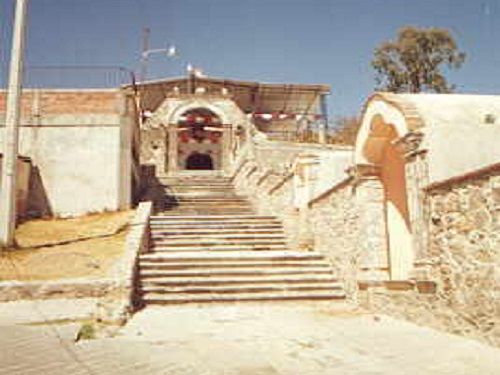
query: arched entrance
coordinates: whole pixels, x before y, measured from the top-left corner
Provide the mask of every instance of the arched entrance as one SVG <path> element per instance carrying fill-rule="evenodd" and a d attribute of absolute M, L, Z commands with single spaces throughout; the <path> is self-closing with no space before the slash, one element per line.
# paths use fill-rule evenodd
<path fill-rule="evenodd" d="M 199 153 L 195 151 L 187 157 L 186 162 L 185 169 L 190 170 L 212 170 L 214 169 L 212 157 L 208 154 Z"/>
<path fill-rule="evenodd" d="M 195 108 L 184 112 L 180 117 L 177 125 L 178 143 L 177 149 L 178 153 L 177 159 L 178 163 L 178 169 L 183 170 L 218 170 L 222 169 L 222 144 L 223 132 L 222 123 L 219 117 L 207 108 Z"/>
<path fill-rule="evenodd" d="M 404 134 L 404 129 L 401 125 L 402 118 L 395 113 L 391 113 L 386 105 L 383 110 L 370 112 L 370 107 L 365 115 L 356 144 L 356 164 L 371 165 L 376 172 L 372 176 L 380 183 L 382 195 L 377 199 L 381 204 L 379 213 L 369 212 L 363 212 L 364 215 L 378 216 L 383 222 L 378 224 L 383 226 L 381 233 L 385 233 L 385 238 L 380 243 L 385 243 L 387 258 L 386 262 L 391 280 L 404 280 L 409 278 L 410 273 L 413 268 L 414 255 L 412 243 L 412 237 L 409 213 L 405 169 L 405 161 L 404 154 L 398 142 Z M 372 211 L 377 210 L 376 205 L 371 204 Z M 397 111 L 393 107 L 390 111 Z"/>

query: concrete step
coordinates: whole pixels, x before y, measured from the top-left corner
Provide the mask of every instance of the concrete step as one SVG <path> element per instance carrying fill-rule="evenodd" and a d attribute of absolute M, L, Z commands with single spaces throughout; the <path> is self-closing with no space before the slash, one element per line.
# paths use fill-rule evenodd
<path fill-rule="evenodd" d="M 247 246 L 251 248 L 267 246 L 274 246 L 278 245 L 285 246 L 286 242 L 284 238 L 257 240 L 256 239 L 238 240 L 225 239 L 221 238 L 222 239 L 200 239 L 200 241 L 179 239 L 170 240 L 166 239 L 152 239 L 152 245 L 155 250 L 159 248 L 178 249 L 197 247 L 198 249 L 210 247 L 234 247 L 239 248 Z"/>
<path fill-rule="evenodd" d="M 284 244 L 242 245 L 235 244 L 202 246 L 171 246 L 162 244 L 153 246 L 153 251 L 156 253 L 168 252 L 171 253 L 202 252 L 210 251 L 211 252 L 221 252 L 244 251 L 252 251 L 256 252 L 271 251 L 283 251 L 287 250 L 287 246 Z"/>
<path fill-rule="evenodd" d="M 174 286 L 166 288 L 161 286 L 144 286 L 141 290 L 142 293 L 154 293 L 168 295 L 180 293 L 191 294 L 213 293 L 220 294 L 253 293 L 285 292 L 296 291 L 325 291 L 342 290 L 342 286 L 340 283 L 324 282 L 313 283 L 315 284 L 307 283 L 285 284 L 252 284 L 228 285 L 200 286 Z"/>
<path fill-rule="evenodd" d="M 194 217 L 181 217 L 176 216 L 163 219 L 155 219 L 149 223 L 152 228 L 164 226 L 194 225 L 203 226 L 218 226 L 222 225 L 227 226 L 250 226 L 250 227 L 271 225 L 276 226 L 281 226 L 281 221 L 270 219 L 236 219 L 232 220 L 227 218 L 221 217 L 219 218 L 211 215 L 210 219 L 204 219 L 201 215 L 199 220 Z"/>
<path fill-rule="evenodd" d="M 306 269 L 311 268 L 329 268 L 330 266 L 326 261 L 296 261 L 292 260 L 275 262 L 271 261 L 261 261 L 233 262 L 229 261 L 207 262 L 184 262 L 180 261 L 174 262 L 169 261 L 164 262 L 141 260 L 140 265 L 141 270 L 151 269 L 166 270 L 164 269 L 180 270 L 187 269 L 192 270 L 199 269 L 214 270 L 232 268 L 246 268 L 250 269 L 259 268 L 264 268 L 297 267 Z"/>
<path fill-rule="evenodd" d="M 344 299 L 345 295 L 343 291 L 301 291 L 258 293 L 219 294 L 209 293 L 201 293 L 196 295 L 188 294 L 165 295 L 156 293 L 148 293 L 143 296 L 143 301 L 148 304 L 171 304 L 194 303 L 234 302 L 278 301 L 307 300 L 313 301 L 322 300 L 337 300 Z"/>
<path fill-rule="evenodd" d="M 179 198 L 190 198 L 188 199 L 197 198 L 237 198 L 241 197 L 238 194 L 234 193 L 221 192 L 199 191 L 184 191 L 186 192 L 174 191 L 176 192 L 167 193 L 170 195 Z"/>
<path fill-rule="evenodd" d="M 261 275 L 257 277 L 245 275 L 218 276 L 206 277 L 153 277 L 141 279 L 141 285 L 169 287 L 180 286 L 214 286 L 219 285 L 224 286 L 253 284 L 251 285 L 264 284 L 275 284 L 279 285 L 302 284 L 311 284 L 328 282 L 329 283 L 335 283 L 339 281 L 331 274 L 322 274 L 318 275 L 312 274 L 302 274 L 300 275 Z"/>
<path fill-rule="evenodd" d="M 151 237 L 151 252 L 139 256 L 139 272 L 142 301 L 146 304 L 167 304 L 250 301 L 317 300 L 332 300 L 345 298 L 343 288 L 333 275 L 331 266 L 320 253 L 289 251 L 281 222 L 274 216 L 256 215 L 248 197 L 237 194 L 230 179 L 215 178 L 211 176 L 201 177 L 184 176 L 180 178 L 164 178 L 162 182 L 171 195 L 165 202 L 165 211 L 150 218 Z"/>
<path fill-rule="evenodd" d="M 235 203 L 250 203 L 247 197 L 236 196 L 222 197 L 216 196 L 211 198 L 209 197 L 181 197 L 173 196 L 172 198 L 176 201 L 183 203 L 216 203 L 220 202 Z"/>
<path fill-rule="evenodd" d="M 228 205 L 224 203 L 217 203 L 219 204 L 207 205 L 187 205 L 183 204 L 163 205 L 163 212 L 167 213 L 173 210 L 186 212 L 191 211 L 205 211 L 209 213 L 213 212 L 219 214 L 222 212 L 232 213 L 247 214 L 255 214 L 253 207 L 249 205 L 245 206 L 234 206 Z"/>
<path fill-rule="evenodd" d="M 245 229 L 274 228 L 283 228 L 280 222 L 276 220 L 250 221 L 219 221 L 215 222 L 211 221 L 204 221 L 188 220 L 184 221 L 176 220 L 174 221 L 168 221 L 160 222 L 162 221 L 151 222 L 150 225 L 153 228 L 191 228 L 206 228 L 208 230 L 212 230 L 212 228 L 230 228 L 234 229 L 239 228 Z"/>
<path fill-rule="evenodd" d="M 164 225 L 152 227 L 151 230 L 154 233 L 170 233 L 187 234 L 194 233 L 192 234 L 214 233 L 214 232 L 221 233 L 257 233 L 262 232 L 279 233 L 283 233 L 283 229 L 278 225 L 241 225 L 233 224 L 235 225 L 225 224 L 199 225 L 192 224 L 186 224 L 182 225 Z"/>
<path fill-rule="evenodd" d="M 239 209 L 235 210 L 227 209 L 219 208 L 221 209 L 189 209 L 180 207 L 176 207 L 178 208 L 166 209 L 161 212 L 170 216 L 183 216 L 190 215 L 188 216 L 197 215 L 203 215 L 222 216 L 230 214 L 239 215 L 246 215 L 255 213 L 252 209 Z"/>
<path fill-rule="evenodd" d="M 177 183 L 173 184 L 162 184 L 162 186 L 173 190 L 193 190 L 197 189 L 214 190 L 229 190 L 234 191 L 235 189 L 232 184 L 224 183 L 200 183 L 180 184 Z"/>
<path fill-rule="evenodd" d="M 197 243 L 201 241 L 220 239 L 227 241 L 250 240 L 279 239 L 284 241 L 286 240 L 282 232 L 274 233 L 258 233 L 254 232 L 250 233 L 219 233 L 215 232 L 202 234 L 203 235 L 198 234 L 192 235 L 182 233 L 178 234 L 167 234 L 154 230 L 152 233 L 151 238 L 156 241 L 166 240 L 170 241 L 179 240 L 191 240 L 191 244 L 193 242 Z"/>
<path fill-rule="evenodd" d="M 140 260 L 146 260 L 163 262 L 167 261 L 171 261 L 175 262 L 180 261 L 185 262 L 212 261 L 216 262 L 223 261 L 238 261 L 245 262 L 254 260 L 261 261 L 276 261 L 291 260 L 295 261 L 304 260 L 318 260 L 323 259 L 321 254 L 314 252 L 303 252 L 286 250 L 281 252 L 275 251 L 272 252 L 238 251 L 219 253 L 215 253 L 208 251 L 201 251 L 195 254 L 191 254 L 181 255 L 165 253 L 154 253 L 154 252 L 142 254 L 140 256 Z"/>
<path fill-rule="evenodd" d="M 207 229 L 203 228 L 192 228 L 187 227 L 180 229 L 155 229 L 151 232 L 154 237 L 161 237 L 174 238 L 177 236 L 181 236 L 185 238 L 197 238 L 216 234 L 219 236 L 228 235 L 226 236 L 239 235 L 257 236 L 268 235 L 283 235 L 283 231 L 280 227 L 259 229 L 251 228 L 244 229 L 238 228 L 234 229 L 230 228 L 211 228 Z"/>
<path fill-rule="evenodd" d="M 179 207 L 191 209 L 230 209 L 235 210 L 239 209 L 242 210 L 253 209 L 253 206 L 249 204 L 235 204 L 223 202 L 215 202 L 213 203 L 201 203 L 203 204 L 195 203 L 171 203 L 163 205 L 167 208 L 175 208 Z"/>
<path fill-rule="evenodd" d="M 155 215 L 151 216 L 150 220 L 152 224 L 160 222 L 167 222 L 171 220 L 177 220 L 192 221 L 197 222 L 206 221 L 210 222 L 214 220 L 221 221 L 219 222 L 226 221 L 238 222 L 245 221 L 268 221 L 279 222 L 277 218 L 273 216 L 246 215 L 228 215 L 224 216 L 218 215 L 187 215 L 181 218 L 177 216 L 171 216 L 167 214 L 160 215 Z"/>
<path fill-rule="evenodd" d="M 190 185 L 206 184 L 213 185 L 226 185 L 233 186 L 231 180 L 229 179 L 183 179 L 173 178 L 171 179 L 160 179 L 160 183 L 162 184 L 169 185 L 183 185 L 181 186 Z"/>
<path fill-rule="evenodd" d="M 222 192 L 235 193 L 234 187 L 230 186 L 213 186 L 205 185 L 207 186 L 197 185 L 188 186 L 186 185 L 170 185 L 165 187 L 175 192 L 197 192 L 201 191 L 212 192 Z"/>
<path fill-rule="evenodd" d="M 193 201 L 178 201 L 168 202 L 164 205 L 167 207 L 175 207 L 198 208 L 221 208 L 221 205 L 224 205 L 224 208 L 238 209 L 239 208 L 252 208 L 252 205 L 248 202 L 236 202 L 220 200 L 218 201 L 197 201 L 199 202 Z"/>
<path fill-rule="evenodd" d="M 140 269 L 140 276 L 144 282 L 147 278 L 170 277 L 205 277 L 244 276 L 249 276 L 256 277 L 268 275 L 290 276 L 295 275 L 308 275 L 312 273 L 316 275 L 331 275 L 331 271 L 329 268 L 319 267 L 313 268 L 313 267 L 305 269 L 294 267 L 266 268 L 257 269 L 240 267 L 236 267 L 229 269 L 200 269 L 194 270 L 190 269 L 186 270 L 156 269 Z"/>

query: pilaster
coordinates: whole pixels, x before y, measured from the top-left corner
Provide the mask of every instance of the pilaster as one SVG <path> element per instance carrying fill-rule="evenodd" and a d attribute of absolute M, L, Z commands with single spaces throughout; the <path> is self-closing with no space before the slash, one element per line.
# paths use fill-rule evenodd
<path fill-rule="evenodd" d="M 389 260 L 386 222 L 384 189 L 380 177 L 380 167 L 373 165 L 357 165 L 351 172 L 355 178 L 356 196 L 356 203 L 359 214 L 359 246 L 361 255 L 359 267 L 359 280 L 373 281 L 389 279 Z"/>
<path fill-rule="evenodd" d="M 232 140 L 232 128 L 231 124 L 223 124 L 222 127 L 222 156 L 221 154 L 222 167 L 221 169 L 226 173 L 230 173 L 230 170 L 232 162 L 232 154 L 231 150 Z"/>
<path fill-rule="evenodd" d="M 294 172 L 294 206 L 299 210 L 299 221 L 298 246 L 300 250 L 310 250 L 314 249 L 314 234 L 310 219 L 310 213 L 309 202 L 313 197 L 317 176 L 316 168 L 319 163 L 317 156 L 312 154 L 299 154 L 296 158 L 292 167 Z"/>
<path fill-rule="evenodd" d="M 427 150 L 422 149 L 423 132 L 410 132 L 395 142 L 396 147 L 403 153 L 406 161 L 405 166 L 408 206 L 413 243 L 413 247 L 415 258 L 414 265 L 413 278 L 420 279 L 428 279 L 425 259 L 427 254 L 428 240 L 428 222 L 426 218 L 426 208 L 425 193 L 423 189 L 428 183 L 428 175 Z"/>
<path fill-rule="evenodd" d="M 178 170 L 178 140 L 177 127 L 174 125 L 170 125 L 167 130 L 168 142 L 168 153 L 167 151 L 168 158 L 167 165 L 168 171 L 166 172 L 170 175 L 175 174 Z"/>

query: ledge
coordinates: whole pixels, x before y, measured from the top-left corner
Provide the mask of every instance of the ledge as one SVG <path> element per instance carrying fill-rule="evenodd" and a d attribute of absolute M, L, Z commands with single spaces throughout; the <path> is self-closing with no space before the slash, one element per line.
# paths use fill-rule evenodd
<path fill-rule="evenodd" d="M 338 190 L 346 186 L 352 181 L 354 180 L 354 178 L 350 176 L 348 176 L 343 180 L 333 186 L 308 202 L 309 207 L 312 208 L 313 205 L 324 198 Z"/>
<path fill-rule="evenodd" d="M 127 235 L 125 243 L 125 252 L 120 262 L 112 269 L 112 276 L 117 286 L 117 293 L 109 294 L 98 303 L 97 309 L 95 314 L 97 319 L 101 321 L 124 323 L 136 306 L 136 282 L 138 270 L 138 255 L 149 250 L 149 242 L 150 238 L 149 227 L 149 222 L 153 207 L 152 202 L 141 202 L 138 206 L 135 214 L 130 224 L 130 229 Z"/>
<path fill-rule="evenodd" d="M 437 287 L 436 282 L 427 280 L 417 281 L 413 280 L 389 281 L 378 281 L 360 280 L 358 282 L 358 286 L 361 291 L 366 291 L 373 288 L 379 289 L 383 289 L 389 291 L 413 291 L 417 292 L 421 294 L 432 294 L 436 293 Z"/>
<path fill-rule="evenodd" d="M 102 297 L 120 288 L 113 279 L 93 279 L 75 278 L 73 279 L 68 279 L 41 281 L 23 281 L 13 280 L 0 282 L 0 302 L 41 299 L 70 298 Z"/>
<path fill-rule="evenodd" d="M 272 194 L 278 190 L 285 185 L 285 183 L 292 179 L 294 175 L 293 173 L 288 173 L 290 174 L 285 175 L 279 182 L 268 190 L 268 194 Z"/>
<path fill-rule="evenodd" d="M 436 190 L 445 188 L 449 188 L 453 185 L 463 183 L 474 179 L 481 178 L 485 178 L 494 173 L 500 172 L 500 163 L 496 163 L 485 167 L 478 169 L 472 171 L 461 175 L 456 176 L 443 180 L 432 183 L 428 185 L 423 188 L 426 192 L 431 192 L 432 190 Z"/>

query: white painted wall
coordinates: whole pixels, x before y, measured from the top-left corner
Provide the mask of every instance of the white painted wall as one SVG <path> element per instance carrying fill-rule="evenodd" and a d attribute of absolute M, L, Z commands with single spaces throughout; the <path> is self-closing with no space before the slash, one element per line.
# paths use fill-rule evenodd
<path fill-rule="evenodd" d="M 348 177 L 346 170 L 352 165 L 353 155 L 353 151 L 349 149 L 339 150 L 326 149 L 314 153 L 318 156 L 319 164 L 317 167 L 317 178 L 314 192 L 312 199 L 316 198 Z"/>
<path fill-rule="evenodd" d="M 22 127 L 20 131 L 20 155 L 31 157 L 33 166 L 38 167 L 52 213 L 59 216 L 74 216 L 96 211 L 115 210 L 119 207 L 120 138 L 120 116 L 110 114 L 96 116 L 82 115 L 45 117 L 41 124 Z M 0 150 L 3 146 L 4 128 L 0 127 Z"/>
<path fill-rule="evenodd" d="M 429 176 L 429 183 L 445 180 L 492 164 L 500 162 L 500 96 L 487 95 L 437 94 L 421 94 L 419 95 L 402 95 L 416 106 L 425 124 L 422 130 L 425 134 L 423 148 L 428 150 Z M 485 117 L 489 114 L 496 118 L 495 124 L 485 124 Z"/>

